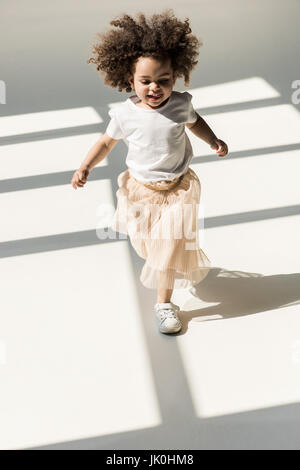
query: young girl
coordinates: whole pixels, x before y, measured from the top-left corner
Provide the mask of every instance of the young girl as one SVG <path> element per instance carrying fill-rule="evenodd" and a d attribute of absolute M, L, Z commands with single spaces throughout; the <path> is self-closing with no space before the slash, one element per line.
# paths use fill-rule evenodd
<path fill-rule="evenodd" d="M 122 14 L 119 19 L 109 22 L 121 30 L 111 29 L 104 33 L 97 33 L 101 40 L 93 48 L 94 57 L 86 62 L 95 64 L 109 86 L 128 92 L 135 91 L 127 100 L 114 106 L 109 112 L 111 119 L 105 132 L 92 148 L 78 170 L 74 173 L 71 184 L 74 188 L 83 187 L 91 169 L 106 157 L 119 140 L 123 139 L 128 147 L 126 162 L 128 168 L 118 176 L 117 206 L 111 227 L 117 232 L 128 234 L 132 244 L 138 255 L 146 260 L 139 279 L 146 288 L 157 289 L 157 302 L 154 307 L 159 326 L 159 331 L 163 333 L 177 333 L 182 327 L 178 314 L 179 308 L 171 300 L 173 289 L 191 287 L 205 278 L 210 268 L 210 260 L 200 247 L 198 227 L 198 207 L 200 202 L 201 184 L 196 174 L 189 166 L 194 153 L 185 130 L 185 126 L 214 149 L 220 157 L 228 153 L 227 145 L 215 135 L 208 125 L 195 111 L 191 102 L 192 95 L 187 92 L 180 92 L 173 90 L 177 78 L 184 77 L 185 86 L 189 86 L 189 75 L 197 63 L 198 49 L 202 44 L 191 32 L 188 18 L 183 22 L 175 17 L 171 8 L 160 14 L 155 14 L 147 21 L 144 14 L 138 12 L 136 20 L 126 14 Z"/>

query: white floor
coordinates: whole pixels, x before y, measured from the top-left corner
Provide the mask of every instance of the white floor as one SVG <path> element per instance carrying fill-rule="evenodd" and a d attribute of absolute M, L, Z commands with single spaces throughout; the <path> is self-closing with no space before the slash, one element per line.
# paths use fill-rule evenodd
<path fill-rule="evenodd" d="M 279 94 L 264 77 L 250 76 L 244 80 L 223 81 L 218 89 L 224 105 L 258 100 L 258 107 L 202 115 L 221 138 L 228 142 L 230 153 L 226 158 L 217 158 L 212 150 L 188 131 L 195 154 L 191 167 L 198 175 L 202 186 L 201 205 L 205 226 L 201 230 L 202 247 L 212 262 L 212 269 L 208 277 L 191 292 L 184 290 L 175 290 L 172 299 L 181 306 L 182 333 L 172 337 L 158 333 L 152 309 L 155 292 L 150 293 L 139 285 L 139 276 L 143 261 L 138 261 L 127 239 L 97 240 L 95 227 L 105 227 L 103 210 L 114 207 L 114 176 L 89 181 L 84 189 L 73 190 L 67 175 L 65 184 L 39 186 L 42 176 L 74 171 L 98 135 L 93 133 L 0 145 L 1 181 L 11 180 L 15 190 L 0 192 L 1 232 L 0 286 L 1 291 L 0 332 L 0 449 L 53 448 L 157 449 L 238 448 L 299 448 L 300 402 L 300 259 L 299 251 L 300 209 L 299 175 L 300 169 L 300 114 L 292 103 L 264 104 Z M 33 132 L 38 124 L 42 130 L 52 129 L 56 122 L 64 129 L 73 115 L 80 125 L 104 122 L 96 110 L 77 107 L 64 114 L 55 111 L 37 116 L 23 114 L 18 121 L 19 133 Z M 215 105 L 216 88 L 205 87 L 205 109 Z M 0 127 L 13 136 L 14 122 L 11 116 L 1 116 Z M 60 235 L 67 240 L 73 233 L 80 241 L 77 246 L 60 246 Z M 202 89 L 190 88 L 196 110 L 200 109 Z M 38 187 L 19 189 L 27 177 L 34 177 Z M 85 243 L 86 233 L 94 234 L 94 243 Z M 119 155 L 124 157 L 125 148 L 118 144 Z M 98 168 L 108 171 L 106 159 Z"/>

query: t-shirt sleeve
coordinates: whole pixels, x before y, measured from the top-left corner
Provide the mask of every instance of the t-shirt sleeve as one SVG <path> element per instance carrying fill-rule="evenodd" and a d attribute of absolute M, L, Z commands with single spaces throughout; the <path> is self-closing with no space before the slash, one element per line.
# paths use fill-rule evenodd
<path fill-rule="evenodd" d="M 192 96 L 190 93 L 186 92 L 185 93 L 187 97 L 187 112 L 186 123 L 195 123 L 198 117 L 194 108 L 191 101 L 192 100 Z"/>
<path fill-rule="evenodd" d="M 108 113 L 111 119 L 107 127 L 105 132 L 112 138 L 118 140 L 124 138 L 124 134 L 119 121 L 116 110 L 111 108 L 108 112 Z"/>

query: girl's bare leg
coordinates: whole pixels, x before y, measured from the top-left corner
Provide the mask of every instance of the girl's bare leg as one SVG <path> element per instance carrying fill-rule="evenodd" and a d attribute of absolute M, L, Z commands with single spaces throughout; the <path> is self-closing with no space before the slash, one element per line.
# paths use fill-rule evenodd
<path fill-rule="evenodd" d="M 166 274 L 164 273 L 160 273 L 159 278 L 159 280 L 157 292 L 157 303 L 165 303 L 170 302 L 171 297 L 173 292 L 173 289 L 167 289 L 163 287 L 159 287 L 165 285 L 164 280 L 166 280 Z"/>

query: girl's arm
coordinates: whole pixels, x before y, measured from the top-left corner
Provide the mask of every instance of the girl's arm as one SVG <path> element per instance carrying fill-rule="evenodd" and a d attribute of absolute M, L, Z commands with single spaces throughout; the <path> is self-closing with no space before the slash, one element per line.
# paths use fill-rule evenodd
<path fill-rule="evenodd" d="M 86 157 L 81 164 L 78 170 L 75 171 L 72 177 L 71 184 L 75 190 L 78 187 L 84 187 L 90 172 L 90 170 L 105 158 L 116 144 L 119 140 L 112 139 L 108 134 L 104 133 L 96 142 L 93 146 L 88 152 Z"/>
<path fill-rule="evenodd" d="M 215 149 L 219 156 L 224 156 L 228 153 L 228 149 L 227 144 L 223 141 L 217 138 L 212 130 L 200 115 L 197 113 L 197 121 L 192 124 L 185 124 L 196 136 L 200 138 L 208 144 L 209 144 L 212 149 Z"/>
<path fill-rule="evenodd" d="M 111 151 L 118 141 L 119 140 L 112 139 L 108 134 L 104 133 L 88 152 L 86 157 L 81 164 L 80 169 L 86 169 L 90 170 L 104 159 Z"/>

